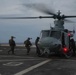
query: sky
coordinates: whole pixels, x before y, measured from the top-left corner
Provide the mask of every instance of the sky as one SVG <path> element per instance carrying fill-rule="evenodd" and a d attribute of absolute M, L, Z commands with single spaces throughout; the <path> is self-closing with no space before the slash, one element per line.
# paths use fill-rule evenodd
<path fill-rule="evenodd" d="M 0 0 L 0 16 L 24 16 L 24 17 L 31 16 L 35 16 L 48 15 L 46 14 L 33 9 L 28 8 L 25 6 L 23 5 L 30 4 L 44 4 L 49 8 L 47 9 L 51 9 L 52 8 L 56 13 L 59 9 L 60 10 L 62 14 L 69 15 L 76 15 L 76 0 Z M 39 36 L 40 36 L 40 31 L 46 29 L 50 29 L 50 23 L 53 28 L 54 26 L 53 21 L 55 20 L 51 19 L 29 19 L 31 20 L 25 19 L 18 19 L 20 20 L 16 19 L 13 20 L 7 19 L 8 20 L 4 19 L 0 19 L 0 42 L 2 43 L 6 43 L 4 42 L 8 43 L 8 39 L 9 40 L 11 36 L 15 36 L 17 38 L 13 39 L 18 43 L 19 42 L 24 42 L 24 40 L 25 40 L 29 37 L 33 38 L 31 40 L 31 41 L 35 41 L 36 37 Z M 64 26 L 70 30 L 72 30 L 76 28 L 76 23 L 65 23 L 65 25 Z M 73 21 L 76 22 L 76 19 L 74 18 L 69 19 Z M 76 34 L 74 37 L 76 41 Z"/>

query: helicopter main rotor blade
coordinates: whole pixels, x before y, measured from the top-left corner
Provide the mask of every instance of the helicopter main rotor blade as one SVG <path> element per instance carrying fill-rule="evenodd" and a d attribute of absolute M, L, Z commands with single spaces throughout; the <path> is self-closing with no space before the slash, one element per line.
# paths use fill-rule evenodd
<path fill-rule="evenodd" d="M 64 16 L 64 18 L 76 18 L 76 16 Z"/>
<path fill-rule="evenodd" d="M 53 16 L 40 16 L 38 17 L 0 17 L 0 19 L 37 19 L 40 18 L 38 19 L 45 18 L 53 18 Z"/>
<path fill-rule="evenodd" d="M 35 19 L 40 17 L 0 17 L 0 19 Z"/>
<path fill-rule="evenodd" d="M 68 19 L 64 19 L 65 22 L 68 23 L 76 23 L 76 22 L 73 21 Z"/>
<path fill-rule="evenodd" d="M 39 11 L 49 15 L 57 15 L 54 10 L 50 8 L 50 9 L 46 6 L 43 4 L 23 4 L 23 6 L 25 6 L 29 8 L 32 8 Z"/>

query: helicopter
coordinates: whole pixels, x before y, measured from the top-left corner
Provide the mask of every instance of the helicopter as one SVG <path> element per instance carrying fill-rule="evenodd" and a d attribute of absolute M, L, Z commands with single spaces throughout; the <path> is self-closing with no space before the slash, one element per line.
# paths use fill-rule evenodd
<path fill-rule="evenodd" d="M 51 11 L 45 8 L 41 9 L 43 8 L 38 8 L 38 6 L 34 5 L 29 5 L 29 4 L 24 6 L 28 7 L 32 7 L 39 11 L 40 11 L 47 14 L 47 15 L 51 15 L 49 16 L 45 16 L 31 17 L 0 17 L 0 19 L 36 19 L 49 18 L 50 20 L 50 18 L 54 19 L 54 24 L 55 26 L 54 27 L 50 27 L 50 29 L 48 30 L 41 30 L 40 35 L 40 39 L 38 43 L 39 48 L 41 53 L 41 55 L 47 55 L 48 56 L 53 52 L 57 54 L 63 55 L 67 58 L 71 57 L 73 54 L 73 49 L 71 47 L 70 43 L 70 39 L 73 38 L 74 34 L 74 31 L 70 31 L 70 30 L 64 28 L 64 22 L 66 21 L 70 21 L 65 18 L 76 18 L 76 16 L 67 16 L 63 14 L 62 16 L 60 11 L 59 9 L 57 13 L 54 13 L 51 9 Z"/>

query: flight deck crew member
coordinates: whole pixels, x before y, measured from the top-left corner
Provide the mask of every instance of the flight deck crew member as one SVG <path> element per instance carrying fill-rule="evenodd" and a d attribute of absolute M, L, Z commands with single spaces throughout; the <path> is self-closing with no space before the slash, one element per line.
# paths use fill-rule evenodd
<path fill-rule="evenodd" d="M 75 43 L 74 39 L 71 39 L 70 42 L 70 44 L 73 50 L 73 55 L 75 55 Z"/>
<path fill-rule="evenodd" d="M 12 36 L 11 37 L 10 41 L 9 39 L 10 50 L 8 51 L 8 55 L 11 50 L 13 55 L 14 53 L 14 49 L 16 45 L 14 39 L 16 37 Z"/>
<path fill-rule="evenodd" d="M 36 49 L 36 54 L 40 55 L 40 51 L 38 45 L 39 39 L 41 38 L 37 37 L 35 41 Z"/>
<path fill-rule="evenodd" d="M 27 55 L 29 55 L 30 49 L 30 47 L 32 44 L 30 40 L 32 38 L 28 38 L 28 39 L 24 41 L 25 46 L 27 50 Z"/>

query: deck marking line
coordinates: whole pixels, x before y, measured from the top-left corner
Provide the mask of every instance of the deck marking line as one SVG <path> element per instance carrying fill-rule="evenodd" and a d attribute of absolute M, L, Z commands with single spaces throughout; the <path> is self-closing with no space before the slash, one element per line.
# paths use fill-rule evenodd
<path fill-rule="evenodd" d="M 9 66 L 18 66 L 24 64 L 21 62 L 10 62 L 2 65 Z"/>
<path fill-rule="evenodd" d="M 50 59 L 48 59 L 44 61 L 32 66 L 26 69 L 19 72 L 13 75 L 21 75 L 25 74 L 30 71 L 34 69 L 43 65 L 52 60 Z"/>
<path fill-rule="evenodd" d="M 30 61 L 30 60 L 41 60 L 41 59 L 14 59 L 14 60 L 11 60 L 9 59 L 9 60 L 0 60 L 0 62 L 7 62 L 7 61 L 10 61 L 10 62 L 16 62 L 16 61 L 26 61 L 26 60 L 29 60 Z M 42 60 L 43 60 L 43 59 Z"/>

